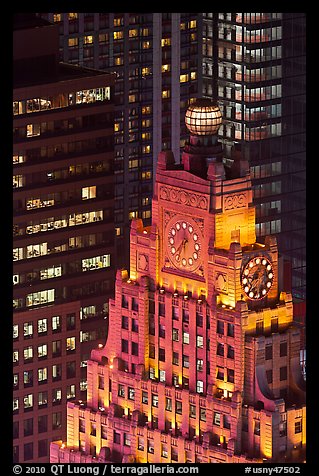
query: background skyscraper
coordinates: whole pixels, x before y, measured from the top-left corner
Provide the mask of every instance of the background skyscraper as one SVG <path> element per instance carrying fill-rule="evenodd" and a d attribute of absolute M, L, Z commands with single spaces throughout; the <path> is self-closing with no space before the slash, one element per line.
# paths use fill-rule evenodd
<path fill-rule="evenodd" d="M 48 445 L 52 438 L 64 436 L 66 429 L 66 401 L 86 394 L 86 380 L 85 366 L 91 350 L 104 340 L 107 331 L 108 297 L 113 293 L 114 273 L 114 219 L 113 142 L 113 77 L 108 74 L 58 62 L 58 27 L 32 15 L 21 14 L 14 17 L 13 70 L 14 74 L 13 103 L 13 377 L 13 439 L 15 461 L 48 461 Z"/>

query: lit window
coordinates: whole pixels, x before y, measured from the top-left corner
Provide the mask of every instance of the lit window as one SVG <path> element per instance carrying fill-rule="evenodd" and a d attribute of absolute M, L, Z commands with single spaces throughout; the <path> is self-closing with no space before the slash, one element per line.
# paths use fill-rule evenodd
<path fill-rule="evenodd" d="M 33 406 L 33 394 L 27 394 L 29 395 L 25 395 L 23 399 L 24 405 L 24 409 L 32 408 Z"/>
<path fill-rule="evenodd" d="M 88 35 L 84 36 L 84 43 L 85 45 L 89 44 L 93 44 L 93 36 L 91 35 Z"/>
<path fill-rule="evenodd" d="M 70 48 L 75 47 L 79 46 L 78 45 L 78 38 L 76 37 L 74 38 L 69 38 L 68 41 L 68 45 Z"/>
<path fill-rule="evenodd" d="M 25 339 L 30 338 L 33 336 L 33 326 L 32 322 L 25 322 L 23 328 L 24 328 L 23 333 Z"/>
<path fill-rule="evenodd" d="M 222 415 L 218 412 L 214 412 L 214 416 L 213 423 L 218 426 L 220 426 L 221 416 Z"/>
<path fill-rule="evenodd" d="M 162 67 L 162 71 L 163 73 L 168 72 L 169 72 L 171 68 L 170 69 L 170 64 L 163 64 Z"/>
<path fill-rule="evenodd" d="M 69 20 L 73 20 L 78 19 L 78 13 L 68 13 L 68 16 Z"/>
<path fill-rule="evenodd" d="M 204 389 L 204 385 L 203 381 L 199 380 L 197 380 L 196 385 L 196 389 L 197 393 L 203 393 Z"/>
<path fill-rule="evenodd" d="M 123 65 L 124 64 L 124 60 L 123 57 L 122 57 L 118 56 L 120 57 L 115 57 L 114 60 L 114 64 L 117 66 Z"/>
<path fill-rule="evenodd" d="M 147 172 L 142 172 L 141 176 L 142 180 L 150 180 L 152 177 L 152 172 L 150 171 L 145 171 Z"/>
<path fill-rule="evenodd" d="M 30 137 L 39 136 L 41 132 L 40 128 L 40 124 L 27 124 L 26 129 L 26 133 L 27 137 Z"/>
<path fill-rule="evenodd" d="M 198 348 L 202 348 L 204 347 L 204 343 L 203 336 L 201 336 L 197 335 L 196 340 L 196 344 Z"/>
<path fill-rule="evenodd" d="M 33 347 L 31 346 L 27 346 L 29 347 L 24 348 L 23 355 L 24 353 L 24 361 L 31 360 L 33 357 Z"/>
<path fill-rule="evenodd" d="M 145 49 L 149 49 L 151 45 L 150 42 L 151 41 L 146 41 L 142 42 L 142 48 Z"/>
<path fill-rule="evenodd" d="M 131 435 L 128 433 L 124 433 L 124 446 L 131 446 Z"/>
<path fill-rule="evenodd" d="M 19 410 L 19 400 L 18 398 L 14 398 L 13 401 L 13 412 L 15 412 Z"/>
<path fill-rule="evenodd" d="M 75 350 L 76 348 L 76 342 L 75 337 L 70 337 L 66 339 L 66 348 L 67 352 L 70 352 Z"/>
<path fill-rule="evenodd" d="M 160 370 L 159 373 L 159 381 L 161 382 L 165 382 L 166 380 L 166 374 L 165 370 Z"/>
<path fill-rule="evenodd" d="M 89 186 L 91 187 L 86 187 L 82 188 L 82 200 L 96 198 L 96 186 Z"/>
<path fill-rule="evenodd" d="M 172 45 L 171 44 L 171 38 L 163 38 L 161 41 L 161 46 L 163 47 Z"/>
<path fill-rule="evenodd" d="M 13 362 L 14 364 L 18 363 L 19 359 L 19 352 L 20 351 L 17 350 L 13 351 Z"/>
<path fill-rule="evenodd" d="M 46 358 L 48 354 L 47 349 L 47 344 L 41 344 L 43 345 L 39 345 L 37 349 L 38 357 L 39 359 L 44 358 Z"/>
<path fill-rule="evenodd" d="M 55 289 L 50 289 L 48 290 L 41 291 L 34 293 L 28 294 L 26 297 L 26 306 L 28 307 L 32 306 L 49 302 L 54 302 Z"/>
<path fill-rule="evenodd" d="M 137 96 L 134 94 L 130 94 L 129 97 L 129 103 L 131 103 L 136 102 Z"/>
<path fill-rule="evenodd" d="M 53 22 L 60 22 L 62 20 L 62 16 L 61 13 L 56 13 L 54 14 L 53 15 Z"/>
<path fill-rule="evenodd" d="M 196 28 L 197 24 L 196 20 L 193 20 L 189 22 L 189 28 Z"/>
<path fill-rule="evenodd" d="M 113 34 L 114 40 L 116 40 L 123 39 L 124 35 L 124 32 L 122 31 L 115 31 Z"/>
<path fill-rule="evenodd" d="M 138 30 L 136 29 L 130 29 L 129 32 L 129 36 L 130 38 L 135 37 L 139 36 L 138 35 Z"/>
<path fill-rule="evenodd" d="M 189 79 L 189 75 L 187 74 L 184 74 L 180 75 L 180 82 L 183 83 L 188 81 Z"/>
<path fill-rule="evenodd" d="M 163 90 L 162 93 L 162 98 L 165 99 L 170 97 L 170 90 L 166 89 L 168 90 Z"/>
<path fill-rule="evenodd" d="M 152 109 L 151 106 L 143 106 L 142 109 L 142 114 L 151 114 Z"/>
<path fill-rule="evenodd" d="M 133 211 L 129 212 L 129 220 L 133 219 L 138 217 L 138 211 Z"/>
<path fill-rule="evenodd" d="M 66 389 L 66 393 L 67 399 L 70 399 L 75 398 L 76 395 L 75 390 L 75 386 L 73 383 L 72 385 L 68 385 Z"/>
<path fill-rule="evenodd" d="M 149 67 L 143 67 L 141 71 L 142 75 L 143 76 L 151 74 L 151 68 Z"/>
<path fill-rule="evenodd" d="M 61 320 L 60 316 L 53 316 L 52 319 L 52 331 L 55 332 L 56 332 L 61 330 Z"/>
<path fill-rule="evenodd" d="M 110 254 L 106 255 L 105 255 L 82 259 L 82 271 L 93 270 L 109 267 L 110 265 Z"/>
<path fill-rule="evenodd" d="M 185 344 L 189 344 L 189 333 L 185 332 L 183 332 L 183 343 Z"/>
<path fill-rule="evenodd" d="M 47 381 L 47 368 L 39 368 L 38 371 L 38 382 L 41 383 Z"/>
<path fill-rule="evenodd" d="M 14 325 L 13 326 L 13 339 L 17 339 L 19 335 L 19 328 L 17 324 L 16 324 Z"/>

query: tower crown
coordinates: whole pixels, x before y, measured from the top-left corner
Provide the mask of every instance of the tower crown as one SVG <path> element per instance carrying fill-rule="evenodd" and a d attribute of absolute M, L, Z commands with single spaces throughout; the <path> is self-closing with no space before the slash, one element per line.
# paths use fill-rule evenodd
<path fill-rule="evenodd" d="M 217 132 L 222 122 L 222 117 L 221 112 L 218 105 L 207 98 L 200 98 L 202 99 L 197 99 L 194 103 L 190 105 L 186 112 L 185 117 L 185 123 L 187 128 L 192 135 L 207 136 L 215 135 Z"/>

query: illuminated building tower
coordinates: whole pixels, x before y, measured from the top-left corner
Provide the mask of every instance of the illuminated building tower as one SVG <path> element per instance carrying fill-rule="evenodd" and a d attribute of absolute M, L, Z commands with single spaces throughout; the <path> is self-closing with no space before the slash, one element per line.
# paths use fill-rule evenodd
<path fill-rule="evenodd" d="M 269 234 L 276 234 L 281 255 L 292 264 L 292 293 L 295 300 L 305 299 L 306 286 L 305 223 L 305 163 L 306 159 L 305 118 L 306 25 L 304 13 L 203 13 L 203 96 L 216 97 L 225 121 L 218 133 L 224 145 L 225 158 L 229 161 L 234 143 L 240 143 L 243 156 L 249 161 L 252 181 L 254 204 L 256 208 L 256 236 L 261 241 Z"/>
<path fill-rule="evenodd" d="M 14 457 L 16 462 L 49 461 L 49 442 L 66 433 L 65 413 L 67 399 L 80 398 L 86 388 L 86 373 L 84 367 L 92 349 L 105 340 L 108 296 L 113 295 L 114 273 L 114 213 L 113 144 L 113 77 L 108 74 L 58 62 L 58 27 L 32 15 L 20 14 L 15 17 L 13 58 L 14 76 L 13 101 L 13 251 L 13 387 Z"/>
<path fill-rule="evenodd" d="M 197 81 L 200 64 L 200 48 L 198 28 L 198 13 L 77 13 L 41 13 L 40 15 L 60 26 L 60 59 L 65 62 L 116 73 L 116 80 L 114 89 L 115 185 L 115 214 L 116 242 L 118 266 L 127 267 L 129 262 L 129 244 L 130 224 L 131 218 L 142 218 L 145 224 L 149 225 L 151 221 L 151 201 L 158 153 L 164 149 L 171 149 L 179 162 L 181 144 L 186 138 L 184 126 L 184 115 L 191 99 L 201 95 Z"/>
<path fill-rule="evenodd" d="M 185 121 L 191 136 L 183 151 L 182 164 L 175 163 L 173 152 L 164 151 L 159 154 L 152 207 L 152 225 L 145 227 L 142 220 L 134 220 L 131 227 L 130 272 L 119 270 L 116 277 L 115 296 L 110 302 L 110 327 L 105 347 L 94 350 L 88 363 L 88 398 L 86 402 L 69 402 L 67 440 L 51 443 L 50 457 L 51 463 L 62 462 L 227 462 L 298 461 L 303 457 L 305 446 L 305 397 L 299 359 L 300 329 L 293 321 L 293 307 L 291 294 L 279 290 L 279 266 L 276 239 L 272 236 L 267 237 L 264 244 L 257 243 L 255 237 L 255 209 L 252 203 L 252 190 L 248 164 L 235 150 L 233 166 L 229 168 L 222 164 L 223 149 L 217 138 L 217 131 L 222 121 L 219 108 L 209 100 L 199 100 L 187 109 Z"/>

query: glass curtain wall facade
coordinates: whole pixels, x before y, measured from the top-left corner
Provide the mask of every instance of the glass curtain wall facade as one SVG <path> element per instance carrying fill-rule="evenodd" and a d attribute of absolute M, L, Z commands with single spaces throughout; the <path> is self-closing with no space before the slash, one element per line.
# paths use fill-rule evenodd
<path fill-rule="evenodd" d="M 129 236 L 130 222 L 132 218 L 142 218 L 146 224 L 150 222 L 152 193 L 157 154 L 163 149 L 172 149 L 178 158 L 187 136 L 183 121 L 184 114 L 191 100 L 200 94 L 197 81 L 200 55 L 200 39 L 197 27 L 199 14 L 195 13 L 42 13 L 38 15 L 60 25 L 60 59 L 66 62 L 116 73 L 114 130 L 115 138 L 115 220 L 118 266 L 129 265 Z"/>
<path fill-rule="evenodd" d="M 224 123 L 219 132 L 220 137 L 224 144 L 226 163 L 230 158 L 230 149 L 233 144 L 239 143 L 245 157 L 249 160 L 253 183 L 254 201 L 256 208 L 256 234 L 260 240 L 268 234 L 276 234 L 280 250 L 284 259 L 290 259 L 292 266 L 292 290 L 295 298 L 305 298 L 305 101 L 305 15 L 300 13 L 203 13 L 203 95 L 217 98 L 224 118 Z"/>

